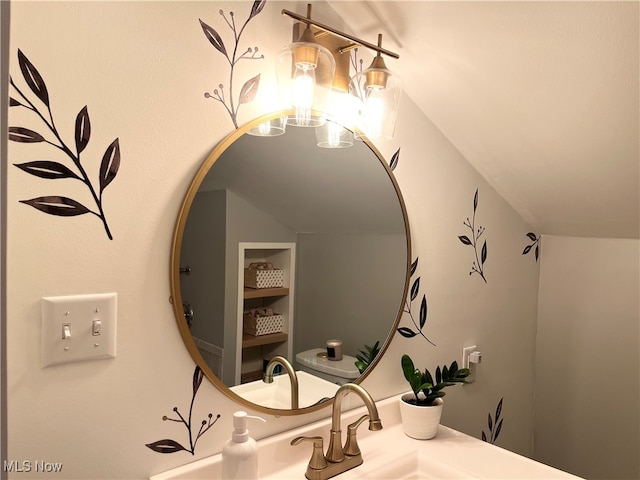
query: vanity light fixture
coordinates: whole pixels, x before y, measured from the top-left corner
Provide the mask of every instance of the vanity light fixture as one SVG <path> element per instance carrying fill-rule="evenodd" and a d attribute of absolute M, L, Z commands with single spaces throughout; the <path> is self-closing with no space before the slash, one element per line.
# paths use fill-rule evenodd
<path fill-rule="evenodd" d="M 339 126 L 343 125 L 357 132 L 356 138 L 366 137 L 370 140 L 389 139 L 393 137 L 402 89 L 400 79 L 386 67 L 382 54 L 398 59 L 399 55 L 382 47 L 382 35 L 377 36 L 379 42 L 375 45 L 311 19 L 311 5 L 308 4 L 306 17 L 284 9 L 282 13 L 302 23 L 294 25 L 294 30 L 304 24 L 304 30 L 298 41 L 282 49 L 278 56 L 277 71 L 280 94 L 285 108 L 291 112 L 288 124 L 293 125 L 322 127 L 316 129 L 319 147 L 342 147 L 351 145 L 351 130 L 340 131 Z M 376 55 L 370 67 L 349 79 L 350 58 L 346 53 L 359 46 L 374 50 Z M 320 60 L 328 52 L 331 60 L 323 64 Z M 313 90 L 307 86 L 312 84 L 307 77 L 316 78 Z M 304 79 L 301 84 L 308 87 L 298 87 L 293 80 Z M 304 94 L 312 91 L 314 95 L 313 100 Z M 325 125 L 327 115 L 334 123 Z"/>
<path fill-rule="evenodd" d="M 387 68 L 379 50 L 369 68 L 353 76 L 350 82 L 350 93 L 357 100 L 356 117 L 356 128 L 370 139 L 376 139 L 387 140 L 392 138 L 394 134 L 399 103 L 402 91 L 400 79 Z M 378 35 L 378 46 L 382 45 L 382 34 Z M 357 133 L 356 138 L 361 137 Z"/>
<path fill-rule="evenodd" d="M 327 105 L 333 81 L 335 69 L 335 61 L 328 49 L 317 42 L 314 33 L 311 29 L 311 4 L 307 8 L 307 18 L 300 17 L 306 26 L 297 40 L 281 49 L 277 56 L 277 80 L 283 109 L 288 111 L 287 124 L 306 127 L 314 127 L 323 125 L 326 120 Z"/>

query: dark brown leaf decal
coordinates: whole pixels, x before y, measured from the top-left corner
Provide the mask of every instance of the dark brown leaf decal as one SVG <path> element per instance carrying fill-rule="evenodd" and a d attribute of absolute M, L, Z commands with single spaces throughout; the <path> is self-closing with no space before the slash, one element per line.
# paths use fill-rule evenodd
<path fill-rule="evenodd" d="M 100 191 L 102 192 L 113 180 L 115 178 L 119 168 L 120 162 L 120 157 L 119 140 L 117 137 L 107 149 L 103 157 L 100 169 Z"/>
<path fill-rule="evenodd" d="M 522 253 L 522 255 L 528 254 L 535 245 L 534 256 L 537 263 L 539 256 L 539 245 L 540 237 L 537 237 L 535 233 L 533 232 L 529 232 L 525 235 L 534 242 L 526 246 L 525 247 Z"/>
<path fill-rule="evenodd" d="M 216 31 L 216 30 L 211 27 L 205 23 L 200 19 L 200 23 L 204 33 L 207 38 L 212 45 L 220 52 L 227 57 L 227 52 L 221 37 Z"/>
<path fill-rule="evenodd" d="M 53 179 L 72 178 L 81 180 L 79 176 L 77 175 L 67 167 L 57 162 L 41 160 L 43 161 L 34 161 L 21 164 L 13 164 L 16 166 L 26 172 L 38 177 L 48 179 Z"/>
<path fill-rule="evenodd" d="M 399 161 L 400 153 L 400 148 L 398 148 L 398 149 L 392 156 L 390 163 L 390 168 L 393 172 L 397 166 Z"/>
<path fill-rule="evenodd" d="M 245 104 L 251 102 L 257 94 L 260 78 L 260 73 L 254 77 L 248 80 L 243 86 L 240 93 L 239 100 L 239 104 Z"/>
<path fill-rule="evenodd" d="M 75 130 L 75 139 L 77 152 L 78 156 L 84 150 L 88 143 L 90 138 L 91 129 L 87 106 L 85 106 L 78 114 L 76 119 Z"/>
<path fill-rule="evenodd" d="M 10 98 L 10 107 L 19 106 L 23 105 L 18 101 L 13 98 Z"/>
<path fill-rule="evenodd" d="M 76 216 L 88 213 L 90 211 L 85 206 L 74 200 L 63 196 L 45 196 L 27 200 L 21 200 L 20 202 L 31 206 L 47 214 L 59 216 Z"/>
<path fill-rule="evenodd" d="M 463 244 L 468 245 L 472 245 L 472 243 L 470 239 L 465 235 L 460 235 L 462 236 L 458 236 L 459 239 Z"/>
<path fill-rule="evenodd" d="M 12 141 L 20 142 L 25 143 L 34 143 L 41 142 L 45 141 L 44 137 L 36 132 L 26 128 L 20 127 L 9 127 L 9 132 L 8 139 Z"/>
<path fill-rule="evenodd" d="M 250 19 L 252 18 L 261 12 L 264 7 L 266 3 L 266 0 L 255 0 L 253 4 L 249 18 Z"/>
<path fill-rule="evenodd" d="M 35 67 L 26 57 L 21 50 L 18 50 L 18 55 L 19 65 L 26 83 L 37 97 L 49 108 L 49 98 L 47 89 L 44 80 Z"/>
<path fill-rule="evenodd" d="M 203 378 L 203 373 L 199 366 L 196 366 L 193 376 L 193 395 L 195 396 L 202 382 Z"/>
<path fill-rule="evenodd" d="M 167 454 L 170 453 L 174 453 L 180 451 L 187 451 L 182 445 L 175 441 L 170 439 L 164 439 L 145 445 L 149 448 L 159 453 Z"/>

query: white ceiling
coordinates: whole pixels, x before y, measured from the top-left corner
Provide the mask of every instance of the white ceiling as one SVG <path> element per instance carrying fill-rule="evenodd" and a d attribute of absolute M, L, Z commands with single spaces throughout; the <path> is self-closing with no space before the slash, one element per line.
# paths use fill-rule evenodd
<path fill-rule="evenodd" d="M 388 59 L 387 66 L 402 78 L 405 92 L 464 156 L 535 229 L 537 233 L 589 237 L 640 238 L 639 81 L 639 37 L 640 11 L 638 2 L 563 2 L 351 1 L 330 0 L 329 4 L 344 19 L 348 32 L 374 43 L 378 33 L 384 33 L 384 47 L 400 53 L 400 60 Z"/>

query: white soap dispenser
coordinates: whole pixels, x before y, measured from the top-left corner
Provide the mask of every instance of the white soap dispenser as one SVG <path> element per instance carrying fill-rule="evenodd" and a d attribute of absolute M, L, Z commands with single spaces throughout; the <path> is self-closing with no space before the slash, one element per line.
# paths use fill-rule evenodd
<path fill-rule="evenodd" d="M 247 426 L 248 419 L 256 419 L 266 422 L 263 418 L 255 416 L 250 416 L 244 411 L 236 411 L 233 416 L 233 425 L 234 429 L 231 437 L 224 445 L 222 452 L 222 480 L 258 480 L 258 447 L 256 441 L 249 436 L 249 432 Z"/>

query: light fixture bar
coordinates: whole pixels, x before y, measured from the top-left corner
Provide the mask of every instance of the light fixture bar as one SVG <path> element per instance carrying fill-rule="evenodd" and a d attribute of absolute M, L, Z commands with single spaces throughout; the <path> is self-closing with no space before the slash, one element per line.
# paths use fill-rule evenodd
<path fill-rule="evenodd" d="M 341 37 L 349 40 L 357 44 L 386 55 L 396 59 L 399 59 L 399 54 L 385 49 L 380 46 L 370 43 L 326 25 L 311 19 L 311 18 L 303 16 L 289 10 L 283 9 L 282 14 L 304 23 L 312 25 L 320 29 Z M 353 46 L 345 47 L 346 49 L 353 48 Z"/>

